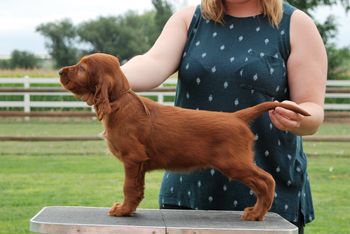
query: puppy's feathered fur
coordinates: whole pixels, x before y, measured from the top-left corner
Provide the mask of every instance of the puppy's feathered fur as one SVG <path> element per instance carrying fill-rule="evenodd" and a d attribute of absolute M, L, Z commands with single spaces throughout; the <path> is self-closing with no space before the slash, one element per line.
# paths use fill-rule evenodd
<path fill-rule="evenodd" d="M 299 108 L 289 104 L 274 102 L 268 102 L 233 113 L 228 113 L 192 110 L 161 105 L 146 98 L 140 97 L 131 91 L 128 82 L 121 70 L 117 58 L 113 56 L 104 54 L 95 54 L 85 57 L 76 65 L 64 68 L 60 70 L 61 82 L 64 87 L 89 104 L 94 105 L 97 113 L 98 119 L 102 121 L 105 129 L 104 135 L 110 150 L 115 156 L 123 162 L 125 170 L 124 199 L 122 203 L 114 205 L 108 213 L 113 216 L 124 216 L 131 215 L 136 209 L 144 195 L 144 182 L 145 172 L 156 169 L 178 170 L 183 171 L 212 167 L 217 169 L 231 179 L 241 181 L 253 190 L 257 198 L 255 206 L 244 209 L 242 220 L 262 220 L 273 203 L 275 183 L 271 175 L 258 167 L 253 162 L 253 147 L 254 137 L 249 127 L 249 123 L 264 112 L 279 106 L 292 110 L 306 116 L 309 114 Z"/>

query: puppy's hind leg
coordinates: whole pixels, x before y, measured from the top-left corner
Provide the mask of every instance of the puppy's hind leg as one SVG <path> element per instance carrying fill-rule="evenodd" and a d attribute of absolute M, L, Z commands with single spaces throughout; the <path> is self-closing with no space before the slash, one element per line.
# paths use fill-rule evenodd
<path fill-rule="evenodd" d="M 251 163 L 249 159 L 252 153 L 253 152 L 249 152 L 249 154 L 242 154 L 245 156 L 239 157 L 239 163 L 237 160 L 238 155 L 234 155 L 236 160 L 227 161 L 226 159 L 225 165 L 222 164 L 217 167 L 215 167 L 228 177 L 234 180 L 238 180 L 242 182 L 254 191 L 257 199 L 256 203 L 253 207 L 249 207 L 245 209 L 241 219 L 248 221 L 259 221 L 263 220 L 265 215 L 271 207 L 273 202 L 275 187 L 275 182 L 272 176 L 268 173 L 261 169 L 257 166 L 251 161 Z"/>
<path fill-rule="evenodd" d="M 243 220 L 258 221 L 263 220 L 265 215 L 271 207 L 272 205 L 275 193 L 275 182 L 272 176 L 257 166 L 253 165 L 249 176 L 239 179 L 244 183 L 253 190 L 255 194 L 257 199 L 256 204 L 252 207 L 245 208 L 242 218 Z"/>

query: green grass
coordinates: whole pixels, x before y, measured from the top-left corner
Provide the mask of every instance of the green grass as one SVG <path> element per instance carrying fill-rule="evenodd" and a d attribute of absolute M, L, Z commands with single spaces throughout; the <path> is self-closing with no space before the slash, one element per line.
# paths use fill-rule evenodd
<path fill-rule="evenodd" d="M 0 233 L 29 233 L 28 228 L 29 219 L 44 206 L 64 205 L 73 206 L 94 206 L 109 207 L 116 201 L 122 201 L 123 175 L 123 170 L 121 165 L 116 159 L 111 156 L 104 155 L 100 156 L 74 156 L 59 154 L 55 156 L 15 156 L 11 155 L 5 156 L 1 156 L 0 177 Z M 159 185 L 160 172 L 154 172 L 148 174 L 146 178 L 147 184 L 146 195 L 147 199 L 144 200 L 140 207 L 157 207 L 157 196 Z"/>
<path fill-rule="evenodd" d="M 350 194 L 350 171 L 349 167 L 350 159 L 350 151 L 347 151 L 347 156 L 338 157 L 335 155 L 325 155 L 309 158 L 309 172 L 316 213 L 316 220 L 307 226 L 308 233 L 332 233 L 337 234 L 341 233 L 344 234 L 349 233 L 350 229 L 350 200 L 349 202 Z"/>
<path fill-rule="evenodd" d="M 0 233 L 29 233 L 28 227 L 29 219 L 43 207 L 56 205 L 93 206 L 110 207 L 114 201 L 121 201 L 122 197 L 123 171 L 121 163 L 111 155 L 107 153 L 105 143 L 101 142 L 38 142 L 34 143 L 16 142 L 0 142 Z M 309 156 L 309 171 L 316 213 L 316 220 L 307 226 L 306 233 L 349 233 L 350 227 L 350 166 L 350 143 L 305 143 L 305 149 Z M 103 131 L 99 122 L 90 120 L 32 120 L 28 121 L 8 119 L 0 119 L 0 135 L 23 135 L 27 136 L 42 135 L 95 135 Z M 140 206 L 144 208 L 158 208 L 158 194 L 162 171 L 146 174 L 146 190 L 145 199 Z M 329 135 L 350 134 L 350 125 L 324 124 L 318 134 Z"/>

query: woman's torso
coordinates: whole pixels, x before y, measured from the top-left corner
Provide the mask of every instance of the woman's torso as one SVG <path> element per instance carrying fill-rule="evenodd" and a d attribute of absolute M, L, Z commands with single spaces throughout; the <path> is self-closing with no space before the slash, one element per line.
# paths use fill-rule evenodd
<path fill-rule="evenodd" d="M 198 6 L 195 12 L 189 28 L 187 41 L 179 68 L 179 77 L 175 105 L 185 108 L 215 111 L 231 112 L 252 106 L 265 101 L 277 100 L 281 101 L 289 99 L 288 74 L 286 65 L 290 52 L 289 29 L 291 15 L 295 8 L 285 4 L 284 16 L 278 28 L 273 28 L 264 14 L 253 17 L 239 18 L 226 15 L 224 19 L 225 24 L 221 25 L 202 18 Z M 312 202 L 306 172 L 306 158 L 302 148 L 301 138 L 293 134 L 276 129 L 272 124 L 266 112 L 252 124 L 252 130 L 256 137 L 255 152 L 256 164 L 274 176 L 277 185 L 275 201 L 272 210 L 292 221 L 299 217 L 299 205 L 307 219 L 313 220 Z M 167 172 L 164 177 L 160 195 L 160 204 L 167 203 L 201 209 L 217 209 L 240 210 L 255 203 L 255 198 L 250 190 L 238 182 L 230 181 L 214 169 L 210 169 L 186 174 Z"/>

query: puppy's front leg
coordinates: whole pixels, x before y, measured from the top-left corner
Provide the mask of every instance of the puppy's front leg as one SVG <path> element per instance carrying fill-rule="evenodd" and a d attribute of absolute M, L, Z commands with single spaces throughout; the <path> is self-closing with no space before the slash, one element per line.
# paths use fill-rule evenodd
<path fill-rule="evenodd" d="M 144 185 L 145 173 L 142 162 L 125 162 L 124 165 L 125 172 L 124 191 L 124 199 L 123 203 L 119 204 L 120 203 L 115 203 L 109 212 L 109 216 L 130 216 L 134 212 L 144 196 Z"/>

